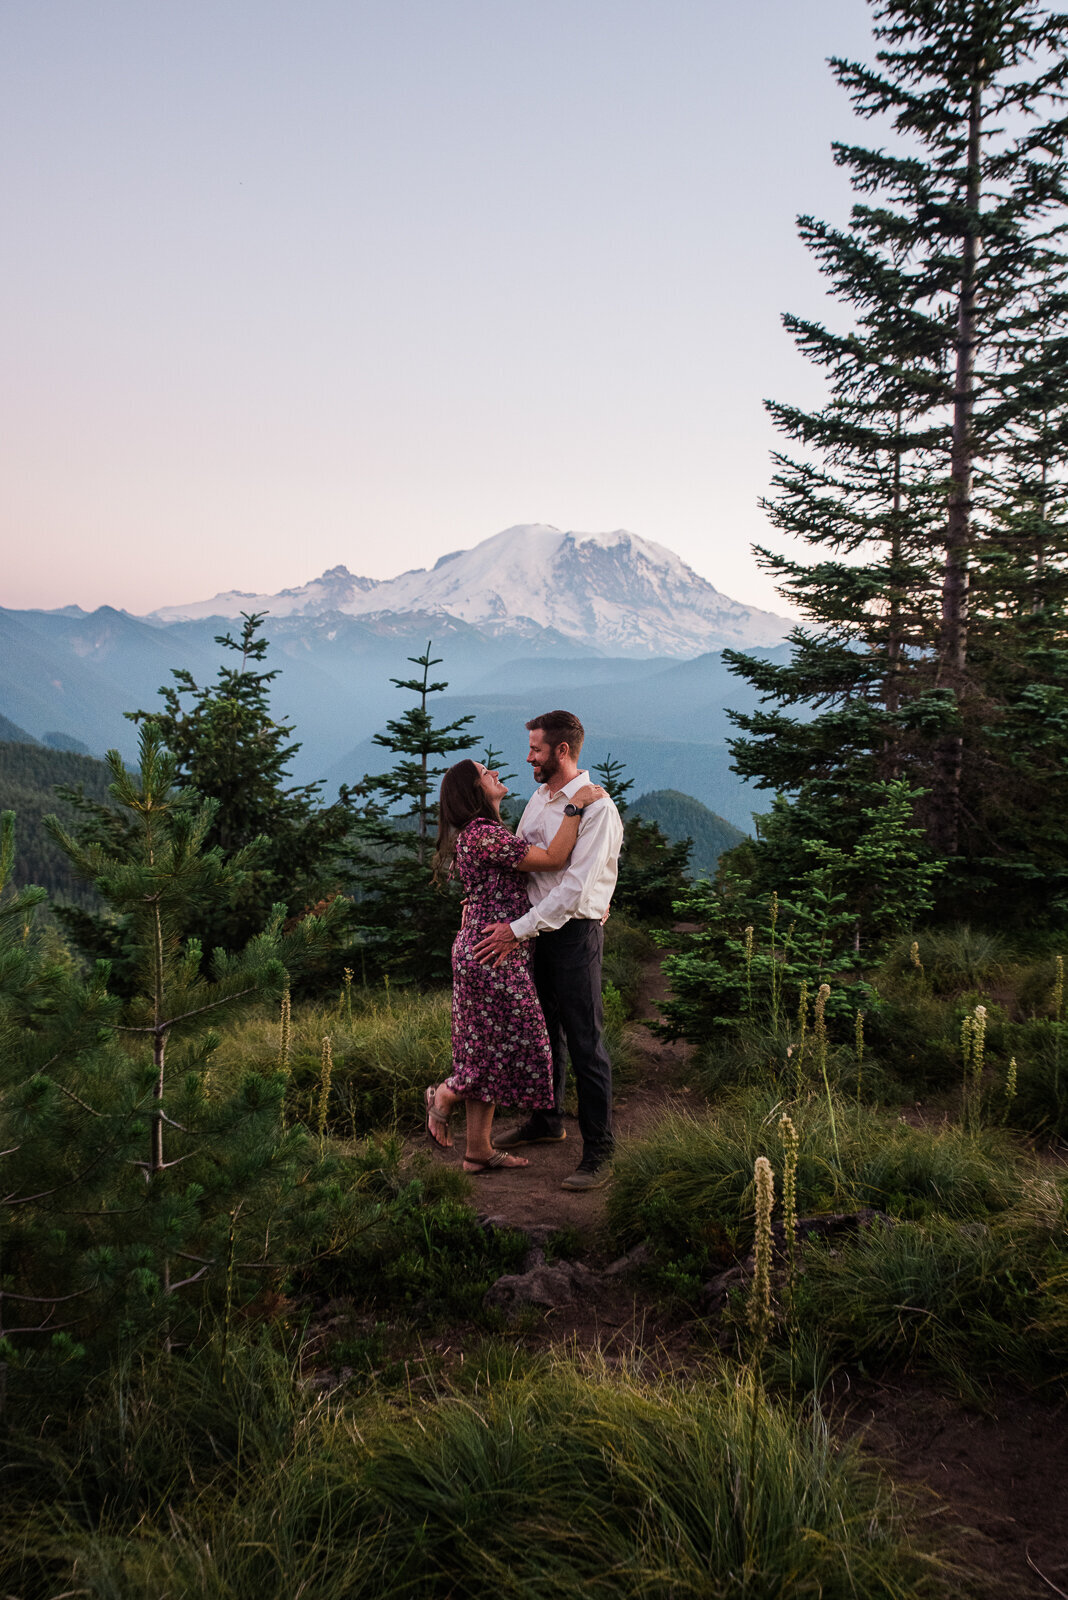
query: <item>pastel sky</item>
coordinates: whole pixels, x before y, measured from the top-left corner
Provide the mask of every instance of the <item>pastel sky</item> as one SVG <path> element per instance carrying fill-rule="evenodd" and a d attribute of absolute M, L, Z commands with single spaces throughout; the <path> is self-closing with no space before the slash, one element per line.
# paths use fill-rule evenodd
<path fill-rule="evenodd" d="M 748 548 L 769 534 L 757 501 L 767 487 L 774 434 L 761 409 L 764 396 L 812 402 L 820 388 L 779 326 L 783 310 L 830 316 L 818 275 L 794 237 L 797 212 L 844 218 L 852 196 L 828 146 L 859 131 L 825 64 L 830 53 L 871 58 L 870 19 L 864 0 L 46 0 L 5 0 L 0 9 L 0 185 L 6 229 L 0 257 L 0 604 L 11 607 L 114 604 L 138 612 L 235 588 L 265 592 L 305 582 L 338 562 L 365 576 L 389 577 L 523 521 L 593 532 L 622 527 L 669 546 L 728 595 L 782 610 Z"/>

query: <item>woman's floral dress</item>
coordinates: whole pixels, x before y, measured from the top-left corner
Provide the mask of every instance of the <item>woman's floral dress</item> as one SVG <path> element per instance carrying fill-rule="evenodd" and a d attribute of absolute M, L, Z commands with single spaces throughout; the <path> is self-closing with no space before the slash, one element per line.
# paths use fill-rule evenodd
<path fill-rule="evenodd" d="M 501 824 L 477 817 L 460 831 L 456 842 L 454 870 L 466 891 L 463 925 L 454 942 L 452 956 L 454 985 L 452 1014 L 453 1074 L 446 1080 L 448 1088 L 465 1098 L 528 1109 L 546 1109 L 553 1105 L 551 1050 L 545 1022 L 532 979 L 532 946 L 526 942 L 499 967 L 481 965 L 472 953 L 487 923 L 514 920 L 530 909 L 523 878 L 516 868 L 530 847 Z"/>

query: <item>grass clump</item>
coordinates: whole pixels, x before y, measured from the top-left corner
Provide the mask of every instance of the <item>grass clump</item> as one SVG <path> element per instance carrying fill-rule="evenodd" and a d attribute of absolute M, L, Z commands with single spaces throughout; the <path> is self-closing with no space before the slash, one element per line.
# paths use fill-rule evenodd
<path fill-rule="evenodd" d="M 911 1545 L 887 1482 L 834 1444 L 817 1411 L 802 1417 L 758 1394 L 751 1505 L 743 1489 L 755 1400 L 746 1382 L 647 1378 L 639 1367 L 609 1369 L 601 1359 L 552 1357 L 497 1372 L 496 1379 L 399 1405 L 364 1396 L 354 1407 L 311 1405 L 295 1421 L 285 1447 L 249 1451 L 236 1480 L 232 1457 L 202 1474 L 177 1473 L 171 1503 L 136 1522 L 108 1516 L 68 1537 L 69 1560 L 84 1594 L 113 1597 L 178 1594 L 242 1599 L 280 1591 L 314 1594 L 321 1600 L 360 1596 L 474 1597 L 550 1600 L 668 1595 L 868 1597 L 877 1600 L 939 1592 L 938 1568 Z"/>
<path fill-rule="evenodd" d="M 418 1157 L 405 1164 L 401 1139 L 394 1134 L 369 1139 L 349 1152 L 349 1166 L 365 1207 L 364 1227 L 350 1232 L 347 1241 L 298 1277 L 298 1287 L 312 1296 L 345 1295 L 362 1307 L 413 1313 L 438 1321 L 452 1317 L 482 1319 L 481 1301 L 488 1287 L 502 1274 L 516 1271 L 528 1245 L 524 1236 L 511 1230 L 482 1226 L 467 1200 L 472 1184 L 460 1169 Z"/>
<path fill-rule="evenodd" d="M 906 1218 L 942 1213 L 963 1218 L 1006 1211 L 1018 1194 L 1025 1161 L 1002 1134 L 988 1130 L 972 1137 L 954 1124 L 915 1128 L 895 1117 L 837 1098 L 814 1094 L 788 1108 L 798 1136 L 794 1199 L 799 1214 L 870 1207 Z M 750 1243 L 754 1200 L 752 1175 L 756 1158 L 765 1156 L 781 1171 L 782 1155 L 778 1123 L 784 1105 L 769 1091 L 743 1090 L 720 1103 L 713 1113 L 667 1113 L 644 1138 L 623 1148 L 616 1157 L 608 1203 L 609 1222 L 622 1246 L 646 1238 L 664 1263 L 689 1262 L 691 1270 Z"/>
<path fill-rule="evenodd" d="M 966 1397 L 978 1397 L 983 1381 L 1061 1386 L 1068 1371 L 1068 1273 L 1064 1272 L 1064 1206 L 1059 1195 L 1045 1222 L 1024 1206 L 984 1224 L 939 1216 L 866 1229 L 832 1251 L 821 1244 L 804 1245 L 794 1309 L 799 1332 L 793 1339 L 792 1358 L 798 1372 L 809 1372 L 832 1361 L 846 1360 L 870 1371 L 919 1363 L 938 1372 Z"/>

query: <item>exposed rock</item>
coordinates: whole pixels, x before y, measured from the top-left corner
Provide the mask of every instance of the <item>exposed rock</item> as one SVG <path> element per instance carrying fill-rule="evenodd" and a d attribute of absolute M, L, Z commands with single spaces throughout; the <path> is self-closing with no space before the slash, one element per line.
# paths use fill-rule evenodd
<path fill-rule="evenodd" d="M 596 1297 L 598 1286 L 606 1280 L 618 1278 L 647 1264 L 652 1256 L 647 1244 L 642 1243 L 601 1271 L 593 1270 L 581 1262 L 561 1261 L 547 1264 L 543 1244 L 557 1229 L 538 1227 L 527 1232 L 532 1242 L 519 1273 L 500 1277 L 485 1294 L 485 1305 L 508 1311 L 527 1305 L 541 1306 L 549 1309 Z M 541 1243 L 535 1242 L 535 1236 L 541 1236 Z"/>
<path fill-rule="evenodd" d="M 652 1260 L 652 1251 L 648 1243 L 643 1241 L 605 1268 L 602 1275 L 606 1278 L 620 1277 L 630 1272 L 639 1270 L 651 1264 Z"/>
<path fill-rule="evenodd" d="M 519 1274 L 507 1275 L 497 1280 L 485 1294 L 485 1305 L 508 1311 L 527 1305 L 539 1306 L 549 1309 L 573 1303 L 576 1299 L 590 1297 L 599 1277 L 583 1264 L 576 1262 L 562 1262 L 546 1265 L 542 1250 L 530 1251 L 526 1260 L 535 1262 L 529 1269 Z"/>
<path fill-rule="evenodd" d="M 831 1240 L 849 1237 L 869 1228 L 878 1221 L 887 1226 L 894 1226 L 894 1219 L 872 1208 L 864 1208 L 852 1213 L 830 1213 L 797 1219 L 796 1232 L 800 1240 L 822 1239 Z M 700 1302 L 701 1310 L 707 1315 L 717 1314 L 724 1308 L 732 1289 L 747 1289 L 755 1270 L 755 1256 L 751 1251 L 747 1257 L 711 1278 L 701 1287 Z M 772 1227 L 773 1243 L 776 1265 L 780 1273 L 786 1261 L 786 1235 L 783 1223 L 777 1220 Z"/>

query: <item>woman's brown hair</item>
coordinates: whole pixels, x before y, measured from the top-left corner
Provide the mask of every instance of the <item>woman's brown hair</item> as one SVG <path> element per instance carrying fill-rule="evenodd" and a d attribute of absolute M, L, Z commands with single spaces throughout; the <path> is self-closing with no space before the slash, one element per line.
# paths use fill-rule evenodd
<path fill-rule="evenodd" d="M 438 881 L 447 876 L 453 862 L 457 835 L 470 821 L 480 817 L 490 821 L 499 821 L 498 812 L 487 797 L 481 785 L 482 774 L 477 763 L 471 759 L 464 759 L 447 770 L 442 779 L 439 801 L 439 817 L 433 877 Z"/>

